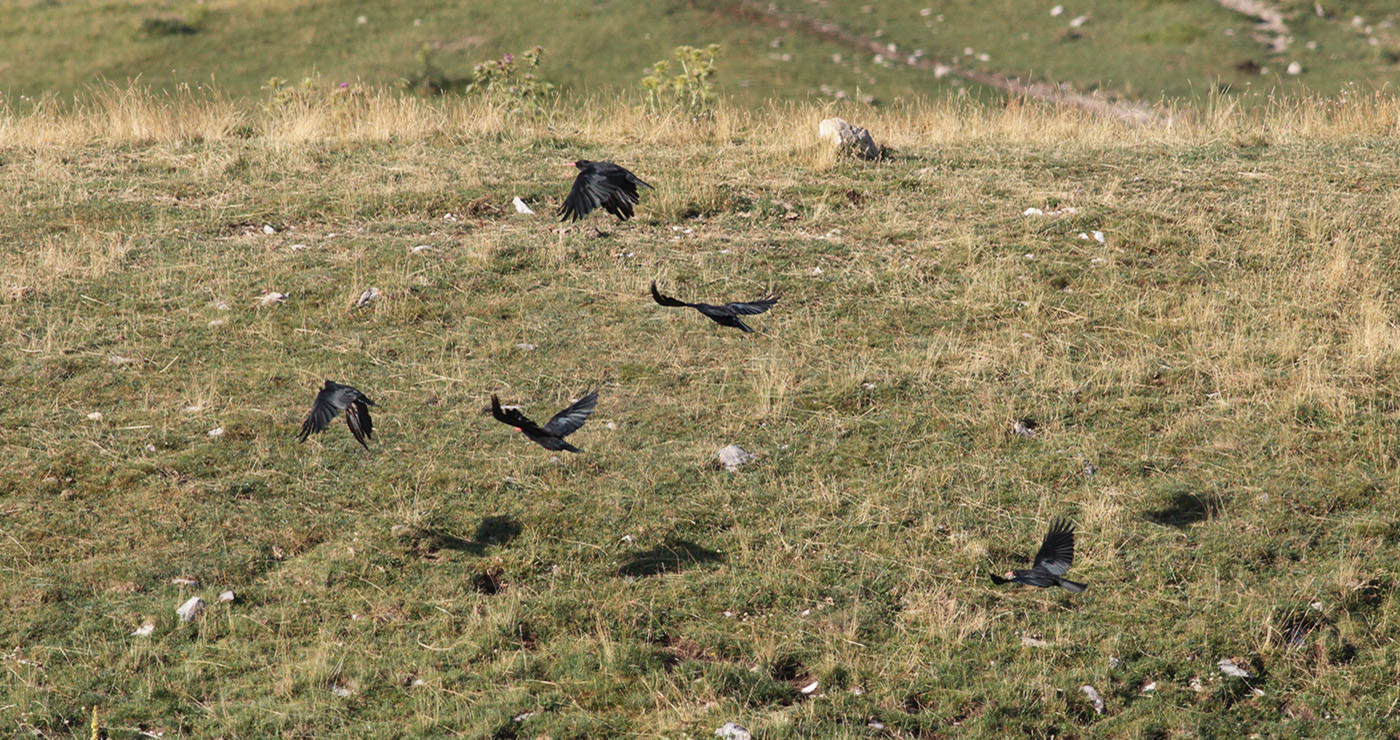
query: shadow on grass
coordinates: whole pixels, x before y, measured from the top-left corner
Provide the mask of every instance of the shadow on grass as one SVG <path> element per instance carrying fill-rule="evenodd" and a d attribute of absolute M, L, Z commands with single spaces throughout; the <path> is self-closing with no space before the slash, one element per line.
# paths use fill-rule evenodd
<path fill-rule="evenodd" d="M 724 558 L 722 554 L 691 542 L 683 540 L 668 540 L 665 544 L 629 555 L 626 563 L 619 567 L 618 574 L 622 576 L 637 577 L 649 576 L 681 570 L 696 564 L 722 562 Z"/>
<path fill-rule="evenodd" d="M 1160 525 L 1184 528 L 1214 516 L 1220 510 L 1220 498 L 1213 495 L 1197 495 L 1185 490 L 1179 490 L 1172 494 L 1164 506 L 1158 509 L 1145 512 L 1143 516 L 1148 520 Z"/>
<path fill-rule="evenodd" d="M 416 531 L 412 536 L 414 548 L 429 553 L 445 550 L 464 552 L 474 555 L 483 555 L 488 548 L 507 544 L 518 536 L 521 531 L 520 523 L 508 516 L 488 516 L 481 521 L 471 539 L 464 539 L 434 527 L 423 528 Z"/>

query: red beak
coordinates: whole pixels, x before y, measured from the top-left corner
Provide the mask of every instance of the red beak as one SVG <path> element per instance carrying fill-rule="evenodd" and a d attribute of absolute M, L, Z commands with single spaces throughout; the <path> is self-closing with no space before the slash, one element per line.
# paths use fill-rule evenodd
<path fill-rule="evenodd" d="M 577 167 L 577 166 L 576 162 L 567 162 L 566 164 L 565 162 L 565 166 L 573 167 Z"/>

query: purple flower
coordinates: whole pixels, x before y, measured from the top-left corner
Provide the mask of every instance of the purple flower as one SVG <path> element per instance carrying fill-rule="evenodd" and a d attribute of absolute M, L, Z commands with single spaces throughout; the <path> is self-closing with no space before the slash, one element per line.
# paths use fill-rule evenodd
<path fill-rule="evenodd" d="M 513 56 L 509 53 L 505 53 L 503 59 L 506 64 L 511 64 L 513 60 Z"/>
<path fill-rule="evenodd" d="M 339 88 L 345 89 L 343 88 L 348 88 L 349 84 L 348 82 L 343 82 L 339 84 Z"/>

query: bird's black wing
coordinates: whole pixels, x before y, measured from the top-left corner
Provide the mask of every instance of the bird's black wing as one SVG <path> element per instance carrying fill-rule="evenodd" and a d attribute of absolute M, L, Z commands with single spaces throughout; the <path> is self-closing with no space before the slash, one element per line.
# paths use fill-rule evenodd
<path fill-rule="evenodd" d="M 597 391 L 591 391 L 567 408 L 555 415 L 544 427 L 544 431 L 553 436 L 562 438 L 575 431 L 581 427 L 594 410 L 598 399 Z"/>
<path fill-rule="evenodd" d="M 523 430 L 542 431 L 534 422 L 517 409 L 503 409 L 497 396 L 492 394 L 492 414 L 495 419 L 501 422 Z"/>
<path fill-rule="evenodd" d="M 661 294 L 658 289 L 655 281 L 652 281 L 650 289 L 653 298 L 656 303 L 662 306 L 669 307 L 686 307 L 692 305 L 677 299 Z"/>
<path fill-rule="evenodd" d="M 612 192 L 605 177 L 593 171 L 583 170 L 577 176 L 567 197 L 557 213 L 561 217 L 560 221 L 579 220 L 598 207 L 611 200 Z"/>
<path fill-rule="evenodd" d="M 749 315 L 760 314 L 767 311 L 778 302 L 779 297 L 775 295 L 767 295 L 751 301 L 745 302 L 731 302 L 724 306 L 737 315 Z"/>
<path fill-rule="evenodd" d="M 1056 576 L 1064 575 L 1070 568 L 1074 555 L 1074 527 L 1066 521 L 1060 520 L 1053 523 L 1034 559 L 1033 569 L 1047 572 Z"/>
<path fill-rule="evenodd" d="M 337 414 L 337 410 L 329 400 L 334 390 L 323 390 L 318 393 L 310 413 L 304 422 L 299 437 L 299 441 L 305 441 L 311 433 L 319 433 L 325 429 Z"/>
<path fill-rule="evenodd" d="M 372 421 L 368 408 L 367 399 L 362 398 L 351 402 L 346 408 L 346 419 L 348 427 L 357 441 L 368 450 L 366 439 L 372 437 Z"/>

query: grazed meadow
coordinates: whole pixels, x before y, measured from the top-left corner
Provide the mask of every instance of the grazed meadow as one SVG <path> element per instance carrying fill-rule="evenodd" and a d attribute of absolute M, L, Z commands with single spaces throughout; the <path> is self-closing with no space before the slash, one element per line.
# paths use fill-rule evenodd
<path fill-rule="evenodd" d="M 103 88 L 72 106 L 0 114 L 0 398 L 0 721 L 20 736 L 88 737 L 93 706 L 102 737 L 706 737 L 732 719 L 761 737 L 1372 737 L 1396 731 L 1397 398 L 1397 103 L 1387 98 L 1288 104 L 1245 115 L 1227 104 L 1148 129 L 1017 103 L 992 108 L 948 103 L 848 111 L 805 105 L 729 108 L 695 122 L 601 100 L 517 117 L 478 101 L 420 101 L 372 89 L 302 96 L 271 108 L 205 94 Z M 564 196 L 575 157 L 618 160 L 651 182 L 634 222 L 559 230 L 548 214 Z M 586 451 L 557 461 L 484 413 L 491 391 L 545 418 L 594 382 L 603 388 L 597 414 L 570 440 Z M 1073 577 L 1091 584 L 1084 594 L 991 588 L 986 574 L 1024 565 L 1053 516 L 1081 527 Z M 375 440 L 366 454 L 341 426 L 298 446 L 295 432 L 323 378 L 353 383 L 378 402 Z M 650 302 L 650 280 L 693 299 L 735 300 L 776 288 L 784 299 L 746 335 Z M 836 159 L 815 144 L 816 122 L 837 111 L 871 128 L 890 156 L 871 164 Z M 714 451 L 734 442 L 759 456 L 734 474 L 713 467 Z M 194 594 L 210 603 L 198 620 L 181 624 L 174 608 Z M 1034 439 L 1007 434 L 1023 416 L 1040 422 Z M 1100 716 L 1078 690 L 1087 683 L 1106 699 Z M 1247 680 L 1220 675 L 1222 657 L 1251 672 Z M 351 304 L 370 285 L 385 296 L 361 310 Z M 522 196 L 540 215 L 516 215 L 511 197 Z"/>

